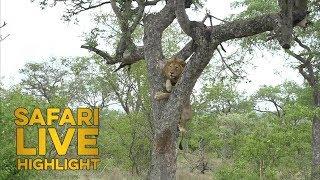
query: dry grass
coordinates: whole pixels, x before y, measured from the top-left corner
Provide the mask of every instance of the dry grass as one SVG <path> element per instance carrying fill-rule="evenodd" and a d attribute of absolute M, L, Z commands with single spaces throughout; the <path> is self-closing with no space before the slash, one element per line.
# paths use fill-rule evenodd
<path fill-rule="evenodd" d="M 187 171 L 179 170 L 177 172 L 177 180 L 212 180 L 212 174 L 206 173 L 207 174 L 191 173 Z"/>
<path fill-rule="evenodd" d="M 221 159 L 217 159 L 211 158 L 210 159 L 209 163 L 211 170 L 207 170 L 204 175 L 198 170 L 196 168 L 192 169 L 197 163 L 198 158 L 197 154 L 190 154 L 186 153 L 184 154 L 180 154 L 178 158 L 177 171 L 177 175 L 176 173 L 177 180 L 209 180 L 213 179 L 213 175 L 215 170 L 217 170 L 222 163 Z M 97 171 L 95 172 L 91 171 L 85 172 L 87 171 L 75 171 L 67 173 L 67 172 L 56 174 L 55 172 L 52 177 L 52 179 L 64 179 L 95 180 L 141 180 L 145 179 L 145 175 L 139 176 L 130 174 L 132 173 L 125 171 L 121 170 L 123 169 L 114 168 L 110 166 L 103 171 Z"/>
<path fill-rule="evenodd" d="M 104 173 L 102 177 L 97 177 L 93 175 L 84 175 L 86 174 L 81 175 L 79 179 L 82 180 L 142 180 L 146 178 L 144 176 L 135 176 L 128 172 L 125 172 L 117 169 L 113 169 L 115 170 L 109 171 Z M 196 172 L 192 172 L 192 174 L 189 170 L 183 169 L 178 169 L 177 172 L 177 180 L 211 180 L 212 178 L 212 173 L 210 172 L 203 174 Z"/>

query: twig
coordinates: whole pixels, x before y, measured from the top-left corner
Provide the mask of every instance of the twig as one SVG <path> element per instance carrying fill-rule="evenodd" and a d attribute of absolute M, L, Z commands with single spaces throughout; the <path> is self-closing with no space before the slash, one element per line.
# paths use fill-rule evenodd
<path fill-rule="evenodd" d="M 241 76 L 237 75 L 234 71 L 226 62 L 222 54 L 218 48 L 217 49 L 217 50 L 220 56 L 223 63 L 229 70 L 236 78 L 240 78 L 238 77 L 243 78 Z"/>
<path fill-rule="evenodd" d="M 221 21 L 225 23 L 228 23 L 228 21 L 218 18 L 212 15 L 208 14 L 209 17 L 212 18 L 216 19 L 217 20 Z"/>
<path fill-rule="evenodd" d="M 296 41 L 299 45 L 300 46 L 310 52 L 311 52 L 311 51 L 310 47 L 309 47 L 301 42 L 301 40 L 296 36 L 294 36 L 295 43 Z"/>
<path fill-rule="evenodd" d="M 3 38 L 0 34 L 0 41 L 2 41 L 6 39 L 10 34 L 8 34 L 4 37 Z"/>
<path fill-rule="evenodd" d="M 68 10 L 68 14 L 69 13 L 72 15 L 76 15 L 84 11 L 96 8 L 102 6 L 106 4 L 111 3 L 110 1 L 105 1 L 107 2 L 103 2 L 99 4 L 93 5 L 91 5 L 91 2 L 88 7 L 84 7 L 82 6 L 82 2 L 78 4 L 75 5 L 79 7 L 74 7 L 76 8 L 72 10 L 70 9 Z"/>
<path fill-rule="evenodd" d="M 208 15 L 207 13 L 201 22 L 204 23 L 209 16 Z"/>
<path fill-rule="evenodd" d="M 6 21 L 5 23 L 4 21 L 3 25 L 0 26 L 0 28 L 1 28 L 7 25 Z"/>

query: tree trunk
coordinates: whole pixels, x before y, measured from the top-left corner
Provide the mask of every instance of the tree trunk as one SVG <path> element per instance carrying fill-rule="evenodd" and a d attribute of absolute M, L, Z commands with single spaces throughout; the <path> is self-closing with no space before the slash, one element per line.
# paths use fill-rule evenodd
<path fill-rule="evenodd" d="M 312 128 L 312 148 L 313 156 L 312 163 L 312 171 L 311 178 L 316 180 L 320 179 L 320 116 L 317 114 L 316 114 L 313 119 Z M 314 93 L 314 103 L 316 108 L 319 108 L 320 106 L 320 92 L 316 86 L 314 89 L 313 95 Z"/>
<path fill-rule="evenodd" d="M 149 179 L 155 180 L 156 179 L 166 180 L 171 179 L 175 179 L 177 156 L 177 138 L 176 133 L 169 128 L 163 133 L 156 134 L 154 140 L 152 153 L 151 166 L 149 174 Z"/>
<path fill-rule="evenodd" d="M 177 155 L 177 127 L 173 126 L 178 124 L 179 113 L 177 113 L 183 109 L 181 105 L 168 110 L 167 111 L 166 100 L 158 101 L 154 98 L 155 93 L 159 91 L 163 91 L 163 84 L 165 80 L 161 73 L 162 69 L 160 65 L 164 59 L 161 42 L 162 34 L 166 27 L 170 25 L 174 19 L 174 9 L 168 6 L 168 3 L 165 8 L 156 15 L 155 14 L 151 14 L 145 17 L 144 20 L 145 27 L 144 32 L 145 58 L 147 62 L 148 70 L 148 74 L 150 85 L 150 90 L 152 106 L 152 114 L 154 131 L 153 143 L 151 156 L 151 163 L 148 176 L 148 179 L 154 180 L 161 179 L 166 180 L 171 179 L 175 179 Z"/>

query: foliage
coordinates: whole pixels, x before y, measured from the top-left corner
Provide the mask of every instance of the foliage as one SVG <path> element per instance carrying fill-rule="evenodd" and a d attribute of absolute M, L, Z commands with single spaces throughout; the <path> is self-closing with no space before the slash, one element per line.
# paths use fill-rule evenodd
<path fill-rule="evenodd" d="M 14 115 L 14 110 L 19 107 L 24 107 L 28 110 L 32 110 L 36 107 L 45 107 L 45 102 L 42 101 L 32 96 L 26 94 L 22 92 L 20 87 L 18 86 L 9 90 L 1 89 L 0 104 L 0 120 L 1 124 L 0 131 L 1 134 L 0 143 L 2 146 L 0 153 L 1 160 L 0 167 L 0 179 L 24 179 L 29 176 L 32 177 L 34 172 L 30 172 L 18 171 L 16 168 L 16 146 L 15 139 L 16 137 L 15 132 Z M 35 140 L 29 138 L 28 144 L 32 144 L 35 143 Z M 32 133 L 35 134 L 31 131 L 27 131 L 25 134 L 31 136 Z"/>

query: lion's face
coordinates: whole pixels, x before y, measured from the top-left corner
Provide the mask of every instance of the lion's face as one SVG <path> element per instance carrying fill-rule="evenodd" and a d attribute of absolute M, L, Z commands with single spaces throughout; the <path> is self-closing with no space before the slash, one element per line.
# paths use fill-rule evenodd
<path fill-rule="evenodd" d="M 182 73 L 185 66 L 185 62 L 183 60 L 179 59 L 173 59 L 166 62 L 164 69 L 164 73 L 167 79 L 169 79 L 174 82 L 175 82 L 180 78 Z"/>

